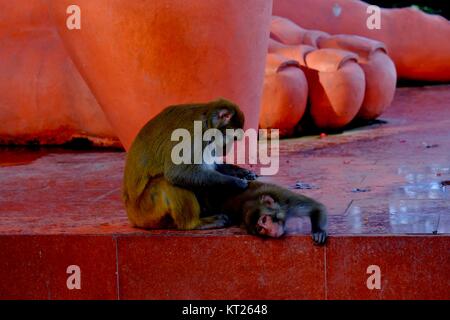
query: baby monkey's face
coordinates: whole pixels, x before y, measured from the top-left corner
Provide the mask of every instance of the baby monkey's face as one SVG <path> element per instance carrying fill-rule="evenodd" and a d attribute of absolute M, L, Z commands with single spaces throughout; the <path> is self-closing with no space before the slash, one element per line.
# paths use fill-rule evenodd
<path fill-rule="evenodd" d="M 269 195 L 264 195 L 260 197 L 260 205 L 259 209 L 254 213 L 260 215 L 256 221 L 255 229 L 255 233 L 262 236 L 278 238 L 285 234 L 285 213 L 282 207 Z"/>

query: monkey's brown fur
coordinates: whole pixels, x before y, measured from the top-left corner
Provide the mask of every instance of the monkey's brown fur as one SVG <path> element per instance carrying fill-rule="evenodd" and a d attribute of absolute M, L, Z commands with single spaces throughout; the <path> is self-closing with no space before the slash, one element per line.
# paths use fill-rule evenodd
<path fill-rule="evenodd" d="M 221 173 L 218 166 L 213 167 L 195 164 L 184 164 L 176 165 L 172 162 L 171 155 L 172 148 L 177 142 L 171 140 L 171 135 L 174 130 L 182 128 L 189 130 L 192 138 L 194 121 L 202 121 L 204 130 L 215 127 L 225 133 L 225 130 L 231 128 L 235 129 L 242 128 L 244 124 L 244 117 L 238 106 L 224 99 L 220 99 L 209 103 L 172 106 L 167 108 L 144 126 L 135 139 L 128 153 L 124 174 L 123 198 L 129 220 L 134 226 L 148 229 L 155 228 L 168 228 L 187 229 L 217 227 L 224 226 L 225 222 L 219 217 L 200 218 L 200 207 L 193 190 L 210 187 L 215 187 L 243 189 L 247 188 L 247 181 L 238 177 Z M 246 170 L 242 169 L 241 176 L 245 176 Z M 193 147 L 192 152 L 197 152 Z"/>

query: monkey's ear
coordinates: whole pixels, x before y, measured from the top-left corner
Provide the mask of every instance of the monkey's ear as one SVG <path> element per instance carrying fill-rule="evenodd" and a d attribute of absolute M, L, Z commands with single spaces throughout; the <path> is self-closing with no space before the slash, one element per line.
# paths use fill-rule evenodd
<path fill-rule="evenodd" d="M 262 195 L 260 198 L 261 203 L 267 207 L 272 208 L 273 208 L 275 204 L 275 200 L 269 195 Z"/>
<path fill-rule="evenodd" d="M 219 109 L 218 111 L 213 117 L 212 121 L 213 127 L 218 128 L 223 127 L 229 124 L 234 114 L 232 110 L 228 109 Z"/>

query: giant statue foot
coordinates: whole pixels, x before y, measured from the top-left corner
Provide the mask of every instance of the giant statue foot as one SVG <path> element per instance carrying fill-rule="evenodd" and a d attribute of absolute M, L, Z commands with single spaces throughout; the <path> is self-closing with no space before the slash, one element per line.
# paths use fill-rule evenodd
<path fill-rule="evenodd" d="M 80 0 L 75 3 L 80 7 L 81 29 L 69 30 L 66 24 L 70 0 L 20 0 L 15 2 L 4 0 L 0 12 L 0 40 L 2 44 L 0 52 L 0 143 L 23 144 L 61 144 L 79 136 L 101 146 L 121 143 L 127 148 L 143 124 L 169 104 L 211 100 L 220 96 L 234 101 L 240 105 L 246 115 L 246 126 L 268 128 L 279 128 L 282 136 L 290 136 L 300 121 L 307 119 L 323 130 L 341 128 L 354 119 L 373 119 L 379 117 L 391 102 L 394 94 L 397 69 L 399 77 L 409 79 L 450 81 L 450 22 L 439 16 L 426 14 L 415 9 L 381 9 L 381 29 L 367 29 L 367 4 L 360 1 L 334 0 L 274 0 L 274 14 L 282 16 L 271 19 L 271 1 L 250 0 L 241 2 L 233 0 L 192 2 L 180 0 L 147 0 L 137 1 L 115 0 Z"/>
<path fill-rule="evenodd" d="M 82 78 L 68 55 L 56 31 L 50 22 L 47 5 L 43 0 L 23 0 L 19 1 L 1 1 L 0 20 L 2 24 L 0 31 L 0 144 L 64 144 L 75 138 L 87 139 L 95 145 L 103 146 L 120 145 L 110 125 L 95 98 Z"/>
<path fill-rule="evenodd" d="M 377 118 L 389 106 L 392 101 L 396 85 L 396 73 L 394 65 L 388 56 L 385 47 L 381 42 L 357 36 L 341 35 L 332 36 L 324 32 L 304 29 L 287 19 L 280 17 L 272 17 L 269 47 L 269 55 L 277 54 L 298 62 L 304 72 L 309 90 L 309 101 L 308 114 L 318 128 L 325 129 L 338 129 L 345 126 L 357 117 L 368 120 Z M 290 113 L 291 107 L 287 104 L 282 106 L 278 101 L 291 99 L 286 95 L 294 96 L 300 94 L 303 89 L 293 93 L 291 89 L 277 89 L 278 94 L 286 96 L 282 99 L 278 98 L 272 105 L 273 109 L 277 110 L 277 114 L 285 115 L 284 131 L 294 130 Z M 263 109 L 267 109 L 268 101 L 266 93 L 284 85 L 279 78 L 271 82 L 271 87 L 264 86 Z M 276 127 L 275 119 L 273 123 L 261 122 L 261 127 Z M 267 64 L 266 70 L 274 69 L 271 64 Z M 266 81 L 268 76 L 270 72 L 266 71 Z"/>
<path fill-rule="evenodd" d="M 271 1 L 250 0 L 242 1 L 228 0 L 214 1 L 154 0 L 131 1 L 125 0 L 80 0 L 75 3 L 81 8 L 82 24 L 80 30 L 67 30 L 66 25 L 66 8 L 74 2 L 70 0 L 48 1 L 55 25 L 79 71 L 88 84 L 124 146 L 128 148 L 138 132 L 147 121 L 169 105 L 209 101 L 219 96 L 236 102 L 246 115 L 246 127 L 257 128 L 268 31 L 272 5 Z"/>
<path fill-rule="evenodd" d="M 437 81 L 450 81 L 450 21 L 438 15 L 427 14 L 415 8 L 389 9 L 380 9 L 379 29 L 368 29 L 367 22 L 372 14 L 367 12 L 369 4 L 362 1 L 334 0 L 274 0 L 273 14 L 287 18 L 305 28 L 319 30 L 334 34 L 348 34 L 358 35 L 383 42 L 396 66 L 399 77 L 406 79 Z"/>

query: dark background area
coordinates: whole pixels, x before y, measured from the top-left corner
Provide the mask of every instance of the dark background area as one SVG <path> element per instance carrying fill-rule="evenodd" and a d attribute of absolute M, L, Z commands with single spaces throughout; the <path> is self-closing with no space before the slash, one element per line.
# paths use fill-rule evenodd
<path fill-rule="evenodd" d="M 408 7 L 414 5 L 423 11 L 428 13 L 435 14 L 439 14 L 445 17 L 450 20 L 450 0 L 427 0 L 429 1 L 411 0 L 390 1 L 384 0 L 366 0 L 365 2 L 387 8 L 397 8 Z"/>

